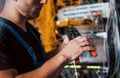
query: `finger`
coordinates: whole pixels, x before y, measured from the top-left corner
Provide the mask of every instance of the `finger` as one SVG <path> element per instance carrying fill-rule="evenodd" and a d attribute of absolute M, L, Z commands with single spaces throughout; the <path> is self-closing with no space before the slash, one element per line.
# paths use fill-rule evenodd
<path fill-rule="evenodd" d="M 85 47 L 80 47 L 78 52 L 75 53 L 74 56 L 78 56 L 77 57 L 81 55 L 83 53 L 87 51 L 95 50 L 93 47 L 89 46 L 83 46 Z"/>
<path fill-rule="evenodd" d="M 63 42 L 64 43 L 66 44 L 69 43 L 69 39 L 67 38 L 65 38 Z"/>
<path fill-rule="evenodd" d="M 82 47 L 83 52 L 84 51 L 88 51 L 95 50 L 95 48 L 91 46 L 86 46 Z"/>
<path fill-rule="evenodd" d="M 87 46 L 91 44 L 87 41 L 84 41 L 78 44 L 81 46 L 82 47 L 83 46 Z"/>
<path fill-rule="evenodd" d="M 79 36 L 74 39 L 77 40 L 79 42 L 89 41 L 88 37 L 86 36 Z"/>

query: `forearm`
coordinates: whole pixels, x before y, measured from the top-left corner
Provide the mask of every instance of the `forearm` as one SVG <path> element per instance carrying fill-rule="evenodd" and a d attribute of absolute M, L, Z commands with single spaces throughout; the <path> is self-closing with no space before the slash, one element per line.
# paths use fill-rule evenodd
<path fill-rule="evenodd" d="M 64 65 L 68 62 L 72 61 L 81 55 L 83 52 L 88 51 L 94 50 L 95 49 L 91 46 L 86 37 L 80 37 L 82 36 L 78 37 L 70 41 L 59 53 L 47 61 L 44 65 L 37 69 L 30 72 L 25 73 L 20 75 L 15 76 L 17 77 L 12 77 L 16 74 L 10 74 L 11 73 L 7 72 L 6 76 L 2 77 L 4 78 L 58 78 L 56 77 L 57 73 L 61 70 L 59 69 L 62 69 Z M 3 73 L 3 71 L 0 72 Z M 2 76 L 4 75 L 2 74 L 1 74 Z M 12 72 L 11 70 L 10 72 Z M 11 75 L 11 77 L 9 76 Z"/>
<path fill-rule="evenodd" d="M 66 45 L 66 43 L 64 41 L 60 46 L 53 50 L 47 53 L 46 54 L 47 59 L 49 59 L 59 53 Z"/>
<path fill-rule="evenodd" d="M 64 56 L 60 55 L 57 55 L 55 56 L 48 61 L 41 67 L 33 71 L 23 74 L 16 76 L 16 78 L 57 78 L 54 76 L 57 76 L 58 72 L 62 69 L 65 64 L 67 60 Z"/>

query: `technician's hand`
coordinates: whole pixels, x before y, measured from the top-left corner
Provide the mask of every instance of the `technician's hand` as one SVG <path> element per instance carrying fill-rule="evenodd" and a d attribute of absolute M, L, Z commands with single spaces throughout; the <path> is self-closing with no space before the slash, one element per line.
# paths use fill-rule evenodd
<path fill-rule="evenodd" d="M 71 61 L 72 61 L 78 57 L 84 52 L 87 51 L 94 50 L 94 49 L 89 41 L 88 37 L 84 36 L 80 36 L 76 37 L 77 38 L 70 40 L 72 41 L 66 41 L 68 42 L 65 47 L 61 50 L 59 54 L 65 56 L 67 58 L 68 62 Z"/>

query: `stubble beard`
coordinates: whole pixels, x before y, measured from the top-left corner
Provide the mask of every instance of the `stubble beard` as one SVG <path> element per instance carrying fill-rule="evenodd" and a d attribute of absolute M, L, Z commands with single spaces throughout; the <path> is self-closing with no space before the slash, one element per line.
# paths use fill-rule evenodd
<path fill-rule="evenodd" d="M 24 9 L 23 7 L 19 6 L 17 6 L 17 9 L 21 15 L 27 19 L 34 19 L 38 17 L 40 15 L 38 13 L 34 12 L 32 12 L 30 8 Z"/>

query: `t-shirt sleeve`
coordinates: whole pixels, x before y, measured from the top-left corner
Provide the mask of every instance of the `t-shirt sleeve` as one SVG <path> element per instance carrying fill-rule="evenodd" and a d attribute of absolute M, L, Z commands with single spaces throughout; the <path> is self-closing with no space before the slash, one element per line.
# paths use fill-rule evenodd
<path fill-rule="evenodd" d="M 13 54 L 9 51 L 11 51 L 9 46 L 8 45 L 8 41 L 7 43 L 8 38 L 7 40 L 5 36 L 2 32 L 1 34 L 2 31 L 0 31 L 0 70 L 8 69 L 13 68 L 15 68 L 15 65 L 13 59 L 12 61 L 13 57 L 11 55 Z"/>
<path fill-rule="evenodd" d="M 0 70 L 8 69 L 13 68 L 15 68 L 15 66 L 11 58 L 8 56 L 2 51 L 2 53 L 0 50 Z M 1 49 L 1 48 L 0 47 L 0 49 Z"/>

